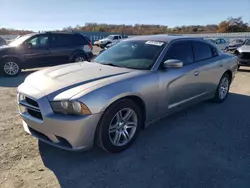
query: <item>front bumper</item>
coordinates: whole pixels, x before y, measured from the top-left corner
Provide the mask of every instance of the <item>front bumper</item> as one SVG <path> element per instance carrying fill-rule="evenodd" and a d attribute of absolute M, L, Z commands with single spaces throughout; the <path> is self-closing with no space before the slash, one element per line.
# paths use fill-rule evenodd
<path fill-rule="evenodd" d="M 238 47 L 226 47 L 226 50 L 229 52 L 235 52 L 236 51 Z"/>
<path fill-rule="evenodd" d="M 250 66 L 250 59 L 244 59 L 240 58 L 238 62 L 238 65 L 243 66 Z"/>
<path fill-rule="evenodd" d="M 23 84 L 18 88 L 18 92 L 23 94 L 26 97 L 24 101 L 18 101 L 20 107 L 19 110 L 21 116 L 23 120 L 23 126 L 25 131 L 30 134 L 34 136 L 40 140 L 47 143 L 60 148 L 73 151 L 82 150 L 87 150 L 92 147 L 94 143 L 95 131 L 102 114 L 96 114 L 85 116 L 72 116 L 66 115 L 54 114 L 50 106 L 50 104 L 46 96 L 44 96 L 33 87 Z M 38 108 L 33 108 L 31 104 L 35 104 L 33 103 L 26 104 L 26 99 L 32 99 L 38 104 Z M 42 116 L 34 116 L 34 114 L 27 111 L 32 108 L 40 112 Z M 39 93 L 32 96 L 28 93 L 38 93 Z"/>
<path fill-rule="evenodd" d="M 238 54 L 239 59 L 238 64 L 238 65 L 243 66 L 250 66 L 250 52 L 242 52 Z"/>

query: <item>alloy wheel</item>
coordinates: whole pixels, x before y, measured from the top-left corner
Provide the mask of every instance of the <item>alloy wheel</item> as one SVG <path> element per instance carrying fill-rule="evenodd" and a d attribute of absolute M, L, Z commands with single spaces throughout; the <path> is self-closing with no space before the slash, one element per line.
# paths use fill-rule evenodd
<path fill-rule="evenodd" d="M 12 76 L 16 75 L 19 71 L 19 67 L 17 63 L 13 62 L 7 62 L 6 64 L 5 62 L 4 68 L 4 72 L 8 75 Z"/>
<path fill-rule="evenodd" d="M 228 77 L 224 77 L 221 81 L 219 88 L 219 97 L 220 99 L 224 99 L 227 95 L 229 88 L 229 81 Z"/>
<path fill-rule="evenodd" d="M 127 144 L 133 137 L 135 133 L 138 126 L 138 117 L 134 110 L 130 108 L 124 108 L 116 113 L 114 117 L 113 117 L 109 126 L 109 138 L 111 142 L 114 146 L 123 146 Z"/>
<path fill-rule="evenodd" d="M 83 57 L 77 57 L 75 60 L 75 62 L 80 62 L 85 61 L 85 58 Z"/>

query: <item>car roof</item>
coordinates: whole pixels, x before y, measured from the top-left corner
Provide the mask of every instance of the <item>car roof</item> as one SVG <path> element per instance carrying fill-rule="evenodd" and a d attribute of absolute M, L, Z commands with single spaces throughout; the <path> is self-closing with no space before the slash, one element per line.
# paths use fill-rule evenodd
<path fill-rule="evenodd" d="M 62 31 L 53 31 L 51 32 L 46 32 L 44 33 L 55 34 L 82 34 L 78 32 Z"/>
<path fill-rule="evenodd" d="M 176 35 L 162 34 L 158 34 L 160 35 L 149 35 L 139 36 L 131 37 L 125 40 L 152 40 L 165 42 L 169 42 L 173 40 L 180 39 L 189 39 L 200 40 L 204 40 L 203 38 L 197 37 L 182 36 Z"/>
<path fill-rule="evenodd" d="M 111 34 L 113 35 L 108 35 L 111 36 L 122 36 L 119 34 Z"/>

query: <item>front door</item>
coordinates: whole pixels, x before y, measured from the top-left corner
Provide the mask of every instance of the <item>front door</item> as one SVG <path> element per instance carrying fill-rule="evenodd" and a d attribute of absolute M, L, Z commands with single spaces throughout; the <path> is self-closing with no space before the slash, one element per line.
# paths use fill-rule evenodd
<path fill-rule="evenodd" d="M 161 89 L 163 94 L 162 99 L 163 103 L 159 104 L 161 110 L 160 112 L 163 116 L 165 112 L 173 110 L 177 108 L 180 108 L 186 104 L 193 102 L 196 99 L 201 97 L 206 92 L 201 84 L 204 84 L 198 80 L 202 80 L 200 72 L 200 65 L 195 62 L 192 45 L 193 42 L 185 41 L 183 42 L 178 42 L 173 44 L 168 51 L 165 56 L 163 62 L 169 59 L 176 59 L 181 60 L 184 64 L 182 68 L 171 68 L 163 70 L 159 70 L 159 81 Z"/>
<path fill-rule="evenodd" d="M 20 49 L 19 50 L 18 48 L 20 55 L 21 53 L 25 60 L 25 63 L 23 64 L 23 68 L 33 68 L 37 67 L 46 66 L 49 62 L 50 51 L 49 48 L 49 35 L 45 34 L 40 34 L 42 35 L 37 35 L 25 41 Z"/>

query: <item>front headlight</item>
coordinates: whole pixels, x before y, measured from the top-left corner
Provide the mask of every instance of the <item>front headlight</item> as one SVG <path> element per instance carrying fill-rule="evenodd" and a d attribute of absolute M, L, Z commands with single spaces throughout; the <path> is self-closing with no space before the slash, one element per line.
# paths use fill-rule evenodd
<path fill-rule="evenodd" d="M 84 104 L 78 101 L 52 101 L 51 104 L 51 106 L 54 112 L 56 113 L 72 115 L 87 115 L 91 114 L 91 113 L 87 106 Z"/>
<path fill-rule="evenodd" d="M 18 102 L 24 101 L 25 99 L 25 95 L 21 94 L 23 93 L 19 93 L 18 92 L 17 97 Z"/>

